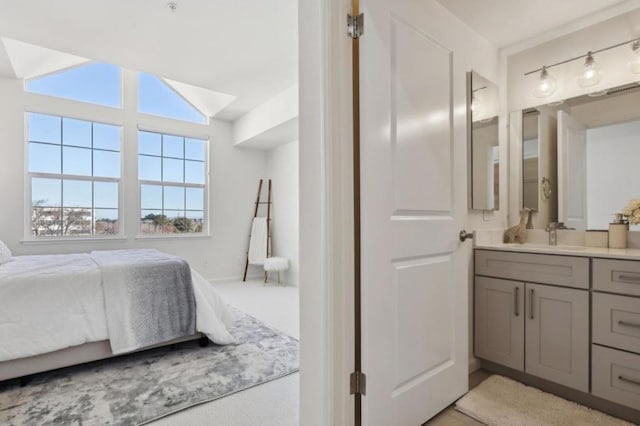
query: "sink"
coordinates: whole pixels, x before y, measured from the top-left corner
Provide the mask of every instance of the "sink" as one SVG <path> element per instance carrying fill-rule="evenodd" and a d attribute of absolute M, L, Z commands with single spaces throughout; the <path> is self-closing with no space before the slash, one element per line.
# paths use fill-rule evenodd
<path fill-rule="evenodd" d="M 586 249 L 586 247 L 580 246 L 560 245 L 556 246 L 546 246 L 551 248 L 555 247 L 555 248 L 560 250 L 575 251 L 582 251 Z"/>
<path fill-rule="evenodd" d="M 503 246 L 508 247 L 518 248 L 524 250 L 529 249 L 533 249 L 540 250 L 538 249 L 553 251 L 582 251 L 587 248 L 582 246 L 562 245 L 558 245 L 554 246 L 546 244 L 527 244 L 511 243 L 507 243 Z"/>

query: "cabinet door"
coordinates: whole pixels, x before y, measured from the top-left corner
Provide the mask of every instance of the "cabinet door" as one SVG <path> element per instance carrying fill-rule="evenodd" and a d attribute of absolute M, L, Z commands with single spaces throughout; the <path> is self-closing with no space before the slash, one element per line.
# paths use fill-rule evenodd
<path fill-rule="evenodd" d="M 480 358 L 485 359 L 523 372 L 524 365 L 524 283 L 507 280 L 482 277 L 475 277 L 475 355 Z"/>
<path fill-rule="evenodd" d="M 589 296 L 587 291 L 526 283 L 526 359 L 525 372 L 584 392 L 589 392 Z"/>

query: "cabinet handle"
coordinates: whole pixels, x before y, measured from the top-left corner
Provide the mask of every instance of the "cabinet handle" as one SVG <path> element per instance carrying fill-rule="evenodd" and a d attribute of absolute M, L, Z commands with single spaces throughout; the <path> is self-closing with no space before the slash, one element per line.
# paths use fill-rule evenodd
<path fill-rule="evenodd" d="M 619 325 L 632 327 L 636 328 L 640 328 L 640 323 L 637 323 L 625 321 L 619 320 L 618 323 Z"/>
<path fill-rule="evenodd" d="M 618 278 L 623 281 L 629 281 L 636 282 L 640 282 L 640 276 L 632 275 L 619 275 Z"/>
<path fill-rule="evenodd" d="M 514 292 L 514 306 L 515 316 L 518 317 L 519 315 L 519 302 L 518 304 L 519 298 L 519 287 L 515 287 Z"/>
<path fill-rule="evenodd" d="M 629 383 L 640 386 L 640 379 L 636 379 L 630 378 L 620 375 L 619 374 L 618 379 L 621 381 Z"/>
<path fill-rule="evenodd" d="M 533 320 L 534 318 L 534 289 L 531 289 L 530 292 L 530 301 L 529 299 L 530 305 L 530 319 Z"/>

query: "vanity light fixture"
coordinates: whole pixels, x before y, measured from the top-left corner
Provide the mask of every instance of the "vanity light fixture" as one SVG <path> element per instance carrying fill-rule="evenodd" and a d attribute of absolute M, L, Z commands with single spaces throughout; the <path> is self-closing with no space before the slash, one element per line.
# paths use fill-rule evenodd
<path fill-rule="evenodd" d="M 578 76 L 577 80 L 580 87 L 584 88 L 591 87 L 597 85 L 601 81 L 602 77 L 602 71 L 600 65 L 594 60 L 592 52 L 588 52 L 588 53 L 585 59 L 584 68 Z"/>
<path fill-rule="evenodd" d="M 534 96 L 538 98 L 545 98 L 551 96 L 555 91 L 557 86 L 556 79 L 548 73 L 546 66 L 543 66 L 540 75 L 540 79 L 535 88 L 533 92 Z"/>
<path fill-rule="evenodd" d="M 629 66 L 632 73 L 636 74 L 640 74 L 640 39 L 633 42 L 631 46 L 632 46 L 632 58 L 629 63 Z"/>
<path fill-rule="evenodd" d="M 635 38 L 589 52 L 585 54 L 574 57 L 544 66 L 524 73 L 525 76 L 540 73 L 540 80 L 534 89 L 533 94 L 535 97 L 544 98 L 551 96 L 554 92 L 556 88 L 556 80 L 547 72 L 551 68 L 579 60 L 584 59 L 584 67 L 576 79 L 581 88 L 587 88 L 595 86 L 601 81 L 603 74 L 601 67 L 594 59 L 594 55 L 603 52 L 623 46 L 630 45 L 632 52 L 632 57 L 628 64 L 631 72 L 635 74 L 640 74 L 640 38 Z"/>

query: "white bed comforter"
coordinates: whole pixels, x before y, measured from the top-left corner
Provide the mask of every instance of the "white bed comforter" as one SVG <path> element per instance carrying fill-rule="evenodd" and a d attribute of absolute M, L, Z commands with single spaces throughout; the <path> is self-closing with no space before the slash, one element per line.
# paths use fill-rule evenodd
<path fill-rule="evenodd" d="M 86 343 L 107 340 L 108 336 L 101 272 L 89 254 L 66 254 L 62 255 L 18 256 L 0 267 L 0 362 L 8 360 L 32 356 Z M 234 340 L 228 330 L 234 321 L 233 315 L 216 291 L 202 276 L 192 270 L 192 278 L 196 303 L 196 328 L 218 344 L 229 344 Z"/>

